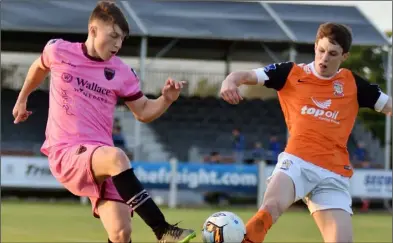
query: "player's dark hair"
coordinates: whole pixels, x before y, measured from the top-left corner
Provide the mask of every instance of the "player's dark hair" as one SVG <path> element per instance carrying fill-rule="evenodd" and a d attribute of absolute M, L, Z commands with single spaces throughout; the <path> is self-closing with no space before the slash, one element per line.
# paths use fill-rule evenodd
<path fill-rule="evenodd" d="M 340 24 L 330 22 L 326 22 L 328 23 L 321 24 L 318 29 L 316 37 L 316 43 L 321 39 L 325 37 L 327 37 L 332 44 L 337 44 L 341 46 L 343 50 L 343 54 L 348 53 L 351 47 L 352 43 L 352 36 L 351 29 L 347 26 Z"/>
<path fill-rule="evenodd" d="M 100 1 L 94 9 L 91 14 L 89 19 L 89 23 L 90 23 L 94 20 L 100 20 L 106 23 L 112 24 L 114 25 L 118 25 L 127 37 L 129 34 L 129 26 L 127 21 L 125 17 L 120 8 L 116 5 L 114 1 L 110 1 L 106 0 L 107 1 Z"/>

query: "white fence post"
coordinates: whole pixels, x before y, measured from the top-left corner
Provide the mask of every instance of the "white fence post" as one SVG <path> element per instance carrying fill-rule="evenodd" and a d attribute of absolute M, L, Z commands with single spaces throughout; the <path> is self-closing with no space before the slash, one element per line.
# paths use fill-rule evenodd
<path fill-rule="evenodd" d="M 86 205 L 90 202 L 89 201 L 88 197 L 80 197 L 80 201 L 81 205 Z"/>
<path fill-rule="evenodd" d="M 170 183 L 169 188 L 169 195 L 168 204 L 169 208 L 176 208 L 177 204 L 177 178 L 177 167 L 178 161 L 176 158 L 172 158 L 170 161 L 171 171 Z"/>
<path fill-rule="evenodd" d="M 267 179 L 265 175 L 266 175 L 265 168 L 266 170 L 266 162 L 263 160 L 261 160 L 258 164 L 258 187 L 257 204 L 257 208 L 259 208 L 262 204 L 264 195 L 266 188 L 266 179 Z"/>

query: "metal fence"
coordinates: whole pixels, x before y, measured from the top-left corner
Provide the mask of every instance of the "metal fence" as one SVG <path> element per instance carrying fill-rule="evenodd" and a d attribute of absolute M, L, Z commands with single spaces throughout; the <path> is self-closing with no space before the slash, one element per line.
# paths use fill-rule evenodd
<path fill-rule="evenodd" d="M 146 76 L 145 80 L 142 80 L 142 89 L 144 93 L 155 95 L 160 94 L 163 85 L 166 79 L 170 77 L 176 80 L 183 80 L 189 82 L 183 92 L 183 95 L 195 95 L 200 96 L 213 95 L 217 95 L 222 81 L 225 77 L 225 73 L 211 72 L 207 72 L 191 70 L 164 70 L 155 68 L 146 70 Z M 18 90 L 22 87 L 29 67 L 25 65 L 1 65 L 2 73 L 2 88 L 8 88 Z M 45 90 L 49 89 L 49 78 L 47 78 L 43 84 L 38 88 Z M 138 69 L 134 70 L 139 73 Z"/>

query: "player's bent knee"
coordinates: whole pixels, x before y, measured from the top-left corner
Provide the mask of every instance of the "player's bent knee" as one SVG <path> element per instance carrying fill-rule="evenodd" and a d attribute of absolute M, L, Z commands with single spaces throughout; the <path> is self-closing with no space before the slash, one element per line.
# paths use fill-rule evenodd
<path fill-rule="evenodd" d="M 126 154 L 120 149 L 115 147 L 106 146 L 102 146 L 95 150 L 92 156 L 92 171 L 97 182 L 100 183 L 109 177 L 117 175 L 131 167 L 130 162 Z"/>
<path fill-rule="evenodd" d="M 110 174 L 111 176 L 116 175 L 130 168 L 130 162 L 126 154 L 121 149 L 117 148 L 111 148 L 111 150 L 108 154 L 108 163 L 110 163 Z"/>
<path fill-rule="evenodd" d="M 109 239 L 114 243 L 126 243 L 130 242 L 131 236 L 131 228 L 121 228 L 123 229 L 116 230 L 112 232 L 109 232 Z"/>

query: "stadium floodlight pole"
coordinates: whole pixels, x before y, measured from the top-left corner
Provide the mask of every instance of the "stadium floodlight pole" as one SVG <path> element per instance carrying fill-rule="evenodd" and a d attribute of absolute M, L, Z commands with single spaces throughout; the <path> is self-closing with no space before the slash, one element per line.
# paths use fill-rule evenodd
<path fill-rule="evenodd" d="M 386 116 L 385 121 L 385 170 L 389 170 L 390 168 L 391 159 L 390 157 L 392 146 L 391 141 L 392 143 L 392 129 L 391 116 Z M 392 81 L 393 83 L 392 74 L 392 47 L 390 44 L 388 52 L 387 64 L 386 75 L 387 89 L 387 93 L 391 98 L 392 94 Z"/>
<path fill-rule="evenodd" d="M 145 36 L 141 38 L 140 57 L 139 73 L 140 81 L 140 87 L 142 91 L 143 89 L 143 84 L 145 81 L 145 76 L 146 72 L 145 68 L 147 52 L 147 37 Z M 143 158 L 141 158 L 142 153 L 141 132 L 141 122 L 136 119 L 135 118 L 134 137 L 134 143 L 135 141 L 134 148 L 134 159 L 135 161 L 139 161 Z"/>

